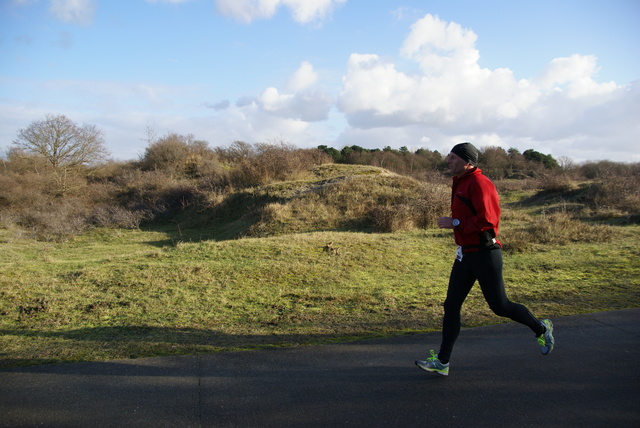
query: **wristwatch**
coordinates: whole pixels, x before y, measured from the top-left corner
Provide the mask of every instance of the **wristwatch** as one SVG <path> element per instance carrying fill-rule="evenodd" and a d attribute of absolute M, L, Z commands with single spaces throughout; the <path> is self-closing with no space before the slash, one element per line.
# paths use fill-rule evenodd
<path fill-rule="evenodd" d="M 452 224 L 454 227 L 458 227 L 460 224 L 460 220 L 458 219 L 453 219 Z"/>

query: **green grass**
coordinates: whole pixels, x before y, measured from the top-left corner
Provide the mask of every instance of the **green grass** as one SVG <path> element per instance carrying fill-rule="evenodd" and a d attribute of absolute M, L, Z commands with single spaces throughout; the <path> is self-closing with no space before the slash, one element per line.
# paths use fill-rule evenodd
<path fill-rule="evenodd" d="M 422 183 L 375 168 L 349 165 L 326 165 L 312 169 L 306 178 L 242 190 L 210 206 L 195 205 L 172 218 L 173 222 L 147 230 L 97 229 L 64 242 L 40 242 L 25 238 L 18 229 L 0 229 L 0 368 L 51 362 L 89 361 L 289 346 L 439 330 L 449 273 L 456 249 L 450 232 L 429 228 L 447 207 L 450 191 L 445 185 Z M 640 306 L 640 226 L 617 222 L 605 225 L 584 216 L 583 211 L 570 209 L 563 201 L 540 199 L 537 192 L 514 181 L 502 183 L 503 214 L 500 238 L 505 245 L 505 278 L 510 299 L 523 303 L 540 318 Z M 463 324 L 470 327 L 507 321 L 492 314 L 477 286 L 463 308 Z"/>
<path fill-rule="evenodd" d="M 348 339 L 437 330 L 440 326 L 447 279 L 455 248 L 449 233 L 437 230 L 413 231 L 390 234 L 339 232 L 319 232 L 223 241 L 197 240 L 203 231 L 179 231 L 181 237 L 195 242 L 177 242 L 175 228 L 157 231 L 98 230 L 65 243 L 44 243 L 21 239 L 8 230 L 0 230 L 1 271 L 0 288 L 0 367 L 53 362 L 115 359 L 333 342 Z M 539 317 L 552 317 L 596 311 L 636 307 L 640 305 L 640 226 L 616 227 L 616 239 L 611 242 L 574 242 L 564 245 L 550 244 L 536 247 L 536 251 L 505 253 L 505 278 L 509 297 L 526 305 Z M 492 315 L 476 286 L 465 305 L 462 319 L 466 327 L 505 321 Z M 329 241 L 338 253 L 323 250 Z M 503 235 L 508 236 L 508 222 Z"/>

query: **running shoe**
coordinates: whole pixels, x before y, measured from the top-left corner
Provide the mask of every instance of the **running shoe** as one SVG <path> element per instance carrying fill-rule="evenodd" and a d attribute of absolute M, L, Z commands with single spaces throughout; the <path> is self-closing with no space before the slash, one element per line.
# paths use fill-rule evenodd
<path fill-rule="evenodd" d="M 537 338 L 539 344 L 541 348 L 541 353 L 544 355 L 548 355 L 552 351 L 554 347 L 553 326 L 552 322 L 548 319 L 546 319 L 541 321 L 542 325 L 546 328 L 546 332 Z"/>
<path fill-rule="evenodd" d="M 435 354 L 433 350 L 430 350 L 431 356 L 425 360 L 416 360 L 415 363 L 418 367 L 426 371 L 431 372 L 437 373 L 444 376 L 448 376 L 449 372 L 449 363 L 443 364 L 438 358 L 437 354 Z"/>

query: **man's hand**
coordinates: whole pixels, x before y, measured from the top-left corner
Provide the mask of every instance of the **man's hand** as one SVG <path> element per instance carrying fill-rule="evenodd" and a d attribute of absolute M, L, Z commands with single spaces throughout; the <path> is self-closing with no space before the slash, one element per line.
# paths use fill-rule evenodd
<path fill-rule="evenodd" d="M 450 217 L 442 217 L 438 219 L 437 223 L 439 228 L 448 229 L 453 229 L 454 227 L 452 223 L 454 218 Z"/>

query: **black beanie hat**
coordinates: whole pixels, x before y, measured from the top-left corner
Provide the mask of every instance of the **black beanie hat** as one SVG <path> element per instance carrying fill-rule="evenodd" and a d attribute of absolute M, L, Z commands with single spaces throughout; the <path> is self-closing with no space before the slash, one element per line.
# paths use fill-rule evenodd
<path fill-rule="evenodd" d="M 453 153 L 457 155 L 464 160 L 475 167 L 477 165 L 479 153 L 476 147 L 472 145 L 472 144 L 468 142 L 464 142 L 456 145 L 451 149 L 451 153 Z"/>

